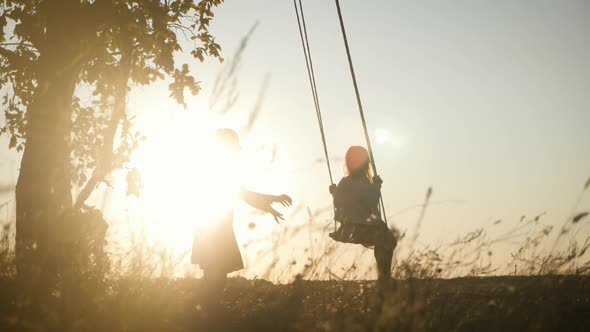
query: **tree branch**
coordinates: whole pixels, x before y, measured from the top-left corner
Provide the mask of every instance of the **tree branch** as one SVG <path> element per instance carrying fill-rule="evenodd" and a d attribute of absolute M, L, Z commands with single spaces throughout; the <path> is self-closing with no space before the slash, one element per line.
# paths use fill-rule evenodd
<path fill-rule="evenodd" d="M 33 62 L 26 58 L 22 56 L 17 55 L 15 52 L 2 47 L 0 47 L 0 57 L 3 57 L 13 64 L 19 67 L 23 66 L 29 66 L 33 64 Z"/>
<path fill-rule="evenodd" d="M 23 46 L 34 49 L 33 50 L 33 51 L 39 53 L 39 52 L 35 46 L 33 44 L 21 42 L 6 42 L 4 43 L 0 43 L 0 46 Z"/>
<path fill-rule="evenodd" d="M 105 133 L 105 140 L 102 153 L 90 178 L 78 196 L 75 204 L 75 208 L 81 208 L 90 195 L 94 190 L 99 182 L 112 170 L 113 153 L 115 137 L 120 121 L 126 113 L 126 106 L 127 88 L 131 70 L 131 53 L 132 49 L 131 42 L 126 33 L 122 38 L 123 39 L 121 52 L 120 69 L 121 74 L 115 85 L 115 104 L 113 112 Z"/>

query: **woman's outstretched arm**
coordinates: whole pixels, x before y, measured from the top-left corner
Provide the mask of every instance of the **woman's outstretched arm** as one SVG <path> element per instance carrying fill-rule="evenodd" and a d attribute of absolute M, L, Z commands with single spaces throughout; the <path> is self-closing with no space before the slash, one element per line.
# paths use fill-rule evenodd
<path fill-rule="evenodd" d="M 240 194 L 240 198 L 249 205 L 255 208 L 272 214 L 278 224 L 279 221 L 284 219 L 282 214 L 275 210 L 271 205 L 273 203 L 279 203 L 285 206 L 290 206 L 292 203 L 292 199 L 287 195 L 271 195 L 263 194 L 251 191 L 245 189 L 241 189 Z"/>

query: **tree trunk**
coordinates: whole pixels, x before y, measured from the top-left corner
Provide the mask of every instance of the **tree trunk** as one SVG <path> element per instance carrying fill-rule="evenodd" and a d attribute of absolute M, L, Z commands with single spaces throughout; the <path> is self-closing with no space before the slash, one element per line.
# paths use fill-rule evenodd
<path fill-rule="evenodd" d="M 27 136 L 16 191 L 16 255 L 20 268 L 37 264 L 33 258 L 49 249 L 48 239 L 57 234 L 52 227 L 60 214 L 72 206 L 70 175 L 70 139 L 72 123 L 72 99 L 78 79 L 80 68 L 80 40 L 75 36 L 79 23 L 70 19 L 57 12 L 48 16 L 47 30 L 44 42 L 45 47 L 39 47 L 41 53 L 35 69 L 37 85 L 33 100 L 29 105 L 27 111 Z M 67 236 L 67 232 L 61 230 L 60 236 Z"/>
<path fill-rule="evenodd" d="M 36 98 L 29 108 L 29 130 L 16 189 L 17 216 L 16 223 L 16 246 L 18 258 L 25 258 L 27 251 L 36 248 L 41 250 L 42 238 L 50 232 L 48 223 L 54 221 L 61 213 L 72 206 L 69 165 L 69 142 L 71 130 L 71 104 L 76 82 L 70 75 L 42 83 L 45 87 L 42 95 Z"/>

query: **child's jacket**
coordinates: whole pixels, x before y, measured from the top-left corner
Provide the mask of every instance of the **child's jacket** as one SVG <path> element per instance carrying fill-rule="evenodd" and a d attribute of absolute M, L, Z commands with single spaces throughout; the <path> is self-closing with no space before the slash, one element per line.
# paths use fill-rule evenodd
<path fill-rule="evenodd" d="M 349 176 L 342 178 L 333 195 L 334 199 L 335 215 L 335 220 L 342 223 L 361 224 L 365 224 L 379 218 L 378 205 L 380 195 L 380 191 L 378 186 L 372 183 L 365 176 Z"/>

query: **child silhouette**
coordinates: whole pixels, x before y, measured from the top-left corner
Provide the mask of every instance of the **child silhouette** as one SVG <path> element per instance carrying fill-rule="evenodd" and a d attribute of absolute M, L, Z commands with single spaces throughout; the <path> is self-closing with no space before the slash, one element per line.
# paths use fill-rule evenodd
<path fill-rule="evenodd" d="M 347 151 L 345 161 L 347 176 L 343 177 L 337 186 L 331 184 L 330 191 L 333 197 L 335 212 L 335 220 L 340 222 L 340 227 L 330 235 L 334 240 L 345 243 L 361 244 L 368 247 L 374 247 L 374 253 L 377 265 L 378 275 L 378 281 L 390 280 L 393 251 L 398 243 L 386 224 L 380 217 L 378 206 L 381 186 L 383 182 L 379 176 L 373 176 L 368 150 L 360 146 L 352 146 Z"/>

